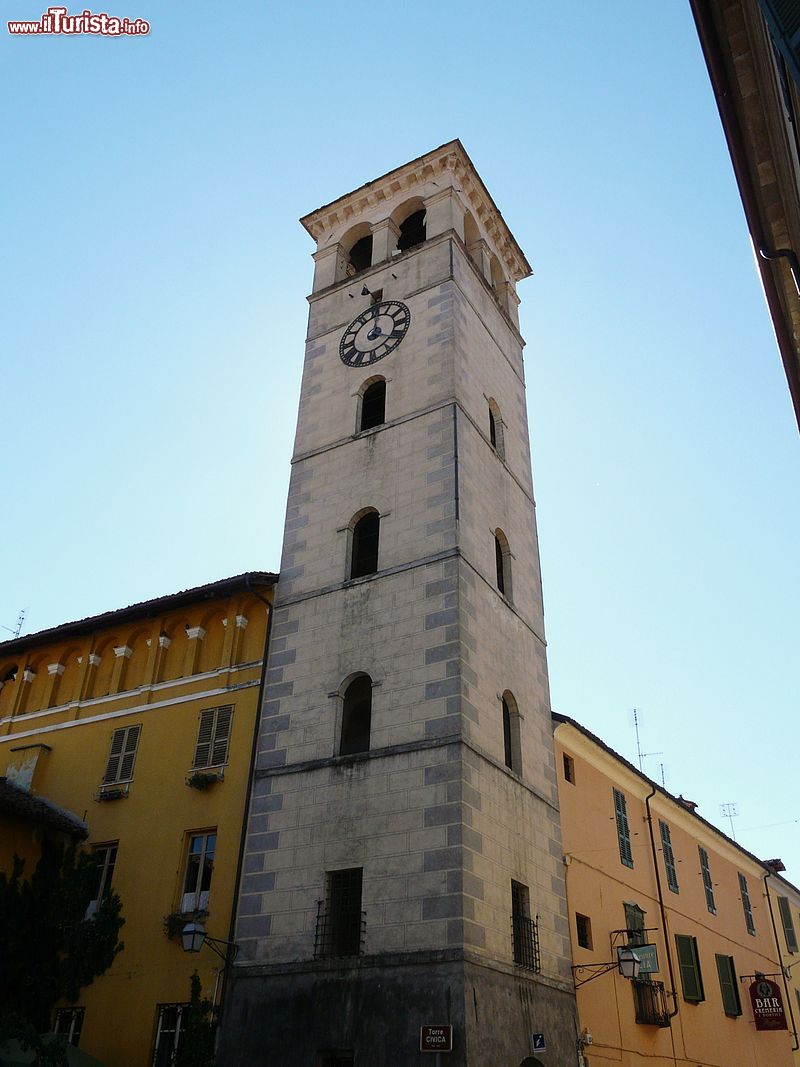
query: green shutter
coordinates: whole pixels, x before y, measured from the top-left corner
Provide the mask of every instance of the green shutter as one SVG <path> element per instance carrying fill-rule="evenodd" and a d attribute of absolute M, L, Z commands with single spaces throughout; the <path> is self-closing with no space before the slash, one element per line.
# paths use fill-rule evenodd
<path fill-rule="evenodd" d="M 662 844 L 662 851 L 667 878 L 668 888 L 675 893 L 679 893 L 679 886 L 674 854 L 671 843 L 670 829 L 667 823 L 660 820 L 659 824 Z"/>
<path fill-rule="evenodd" d="M 779 897 L 778 902 L 781 919 L 788 951 L 795 954 L 798 950 L 798 944 L 789 901 L 787 897 Z"/>
<path fill-rule="evenodd" d="M 622 863 L 630 868 L 634 867 L 625 795 L 617 789 L 613 789 L 616 825 L 617 829 L 620 857 Z"/>
<path fill-rule="evenodd" d="M 742 1014 L 740 1001 L 737 986 L 737 979 L 733 958 L 725 955 L 716 954 L 716 962 L 725 1014 L 732 1017 L 736 1017 Z"/>
<path fill-rule="evenodd" d="M 774 41 L 798 87 L 800 87 L 800 7 L 795 0 L 758 0 Z"/>
<path fill-rule="evenodd" d="M 738 877 L 740 893 L 747 930 L 749 934 L 755 935 L 755 927 L 747 882 L 745 876 L 739 872 Z"/>
<path fill-rule="evenodd" d="M 716 914 L 716 909 L 713 888 L 713 884 L 710 872 L 708 855 L 706 851 L 702 846 L 698 846 L 699 855 L 707 908 L 711 914 Z"/>
<path fill-rule="evenodd" d="M 697 1003 L 705 1000 L 696 941 L 694 937 L 683 935 L 676 935 L 675 938 L 684 999 L 689 1002 Z"/>

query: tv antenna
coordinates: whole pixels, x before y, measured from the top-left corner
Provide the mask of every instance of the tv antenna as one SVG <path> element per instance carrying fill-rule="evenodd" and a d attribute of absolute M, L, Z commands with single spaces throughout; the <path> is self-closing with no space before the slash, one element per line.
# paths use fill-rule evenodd
<path fill-rule="evenodd" d="M 23 608 L 19 613 L 15 629 L 3 625 L 2 628 L 13 634 L 15 639 L 19 637 L 22 630 L 26 612 Z"/>
<path fill-rule="evenodd" d="M 732 802 L 720 804 L 721 814 L 730 821 L 731 835 L 735 842 L 736 838 L 734 826 L 734 817 L 738 816 L 738 811 L 736 803 Z"/>
<path fill-rule="evenodd" d="M 640 741 L 638 710 L 634 707 L 633 715 L 636 738 L 637 752 L 640 772 L 644 773 L 643 766 L 643 760 L 648 757 L 654 756 L 663 755 L 663 752 L 642 752 Z M 662 779 L 662 787 L 663 785 L 663 764 L 661 765 Z"/>

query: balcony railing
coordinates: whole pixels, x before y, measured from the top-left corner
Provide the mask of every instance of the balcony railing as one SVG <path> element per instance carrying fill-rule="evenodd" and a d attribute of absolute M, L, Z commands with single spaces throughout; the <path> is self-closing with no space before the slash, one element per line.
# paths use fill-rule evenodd
<path fill-rule="evenodd" d="M 670 1027 L 670 1018 L 664 985 L 660 982 L 634 979 L 632 983 L 634 992 L 636 1011 L 636 1023 L 665 1027 Z"/>
<path fill-rule="evenodd" d="M 541 971 L 537 920 L 521 915 L 513 915 L 512 920 L 513 954 L 514 962 L 520 966 L 537 973 Z"/>

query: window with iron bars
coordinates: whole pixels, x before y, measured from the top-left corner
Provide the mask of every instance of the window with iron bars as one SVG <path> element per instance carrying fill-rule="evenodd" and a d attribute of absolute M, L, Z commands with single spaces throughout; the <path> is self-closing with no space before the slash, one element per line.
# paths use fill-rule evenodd
<path fill-rule="evenodd" d="M 326 899 L 319 901 L 315 937 L 315 958 L 356 956 L 362 954 L 365 938 L 365 913 L 362 909 L 362 868 L 355 868 L 327 872 Z"/>
<path fill-rule="evenodd" d="M 538 918 L 531 918 L 529 887 L 512 880 L 512 934 L 514 962 L 523 968 L 539 973 L 541 969 L 538 933 Z"/>
<path fill-rule="evenodd" d="M 662 1027 L 670 1027 L 670 1020 L 664 983 L 642 979 L 634 979 L 632 982 L 634 993 L 637 1023 Z"/>

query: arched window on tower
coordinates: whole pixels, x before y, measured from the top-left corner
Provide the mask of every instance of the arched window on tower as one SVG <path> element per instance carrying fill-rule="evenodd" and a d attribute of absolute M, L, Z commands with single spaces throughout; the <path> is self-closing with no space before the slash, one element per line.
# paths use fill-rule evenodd
<path fill-rule="evenodd" d="M 346 688 L 343 699 L 342 723 L 339 755 L 349 755 L 369 751 L 370 743 L 372 699 L 372 679 L 367 675 L 358 675 Z"/>
<path fill-rule="evenodd" d="M 371 233 L 358 239 L 350 250 L 349 257 L 349 267 L 353 269 L 347 272 L 355 274 L 370 267 L 372 262 L 372 253 L 373 237 Z"/>
<path fill-rule="evenodd" d="M 499 592 L 511 601 L 511 575 L 510 552 L 507 539 L 502 531 L 498 528 L 495 532 L 494 540 L 495 544 L 496 584 Z"/>
<path fill-rule="evenodd" d="M 370 510 L 361 516 L 355 523 L 352 530 L 352 541 L 350 578 L 354 579 L 375 573 L 378 567 L 379 530 L 380 518 L 377 511 Z"/>
<path fill-rule="evenodd" d="M 522 772 L 520 729 L 520 719 L 517 704 L 512 694 L 507 690 L 501 697 L 504 750 L 504 760 L 506 767 L 518 774 Z"/>
<path fill-rule="evenodd" d="M 501 458 L 505 458 L 504 439 L 504 426 L 499 407 L 494 399 L 490 398 L 488 402 L 489 436 L 490 442 L 493 447 Z"/>
<path fill-rule="evenodd" d="M 425 221 L 426 213 L 424 208 L 413 212 L 399 225 L 400 233 L 397 244 L 398 251 L 403 252 L 426 241 L 426 228 Z"/>
<path fill-rule="evenodd" d="M 371 382 L 363 391 L 360 398 L 360 405 L 359 432 L 381 425 L 385 422 L 386 379 L 379 379 Z"/>

